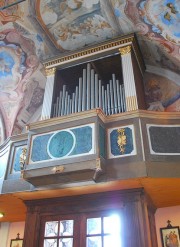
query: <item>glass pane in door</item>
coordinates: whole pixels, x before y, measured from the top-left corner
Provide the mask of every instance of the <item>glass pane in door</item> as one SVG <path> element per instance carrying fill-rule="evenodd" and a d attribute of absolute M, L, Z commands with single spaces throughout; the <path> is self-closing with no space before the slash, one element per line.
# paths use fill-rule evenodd
<path fill-rule="evenodd" d="M 49 221 L 51 222 L 46 222 L 45 227 L 45 235 L 43 236 L 47 237 L 50 237 L 57 236 L 58 232 L 58 221 Z"/>
<path fill-rule="evenodd" d="M 59 241 L 59 247 L 73 247 L 73 238 L 61 238 Z"/>
<path fill-rule="evenodd" d="M 87 235 L 100 234 L 101 234 L 101 218 L 91 218 L 87 219 Z"/>
<path fill-rule="evenodd" d="M 92 237 L 87 237 L 86 247 L 102 247 L 102 241 L 101 236 L 96 236 Z"/>
<path fill-rule="evenodd" d="M 44 247 L 57 247 L 57 239 L 45 239 L 44 242 Z"/>
<path fill-rule="evenodd" d="M 62 220 L 64 221 L 60 221 L 60 236 L 72 236 L 73 234 L 73 229 L 74 221 L 72 220 Z"/>

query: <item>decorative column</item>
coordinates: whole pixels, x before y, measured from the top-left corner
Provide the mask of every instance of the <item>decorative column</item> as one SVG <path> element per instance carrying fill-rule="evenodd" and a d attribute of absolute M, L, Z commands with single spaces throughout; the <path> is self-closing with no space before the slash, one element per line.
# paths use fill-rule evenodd
<path fill-rule="evenodd" d="M 51 114 L 52 101 L 53 95 L 54 82 L 55 76 L 56 68 L 52 68 L 50 69 L 46 69 L 46 72 L 47 78 L 45 90 L 43 104 L 42 111 L 41 120 L 49 119 Z"/>
<path fill-rule="evenodd" d="M 119 48 L 119 51 L 121 55 L 122 62 L 122 66 L 124 85 L 125 94 L 126 106 L 126 111 L 130 111 L 137 110 L 138 108 L 138 104 L 136 91 L 135 80 L 134 76 L 132 60 L 131 55 L 131 46 L 130 45 L 123 47 Z"/>

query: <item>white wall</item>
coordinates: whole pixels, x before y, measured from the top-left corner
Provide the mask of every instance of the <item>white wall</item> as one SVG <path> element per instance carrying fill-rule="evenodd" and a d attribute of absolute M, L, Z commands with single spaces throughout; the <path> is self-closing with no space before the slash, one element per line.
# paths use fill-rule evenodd
<path fill-rule="evenodd" d="M 7 246 L 1 246 L 4 247 L 10 247 L 11 238 L 12 239 L 16 239 L 17 235 L 18 232 L 20 234 L 20 238 L 23 238 L 24 236 L 24 232 L 25 222 L 12 222 L 14 223 L 10 223 L 8 237 L 7 242 Z"/>
<path fill-rule="evenodd" d="M 1 247 L 5 247 L 7 246 L 7 242 L 9 230 L 10 223 L 8 222 L 1 222 L 0 225 L 0 245 Z"/>

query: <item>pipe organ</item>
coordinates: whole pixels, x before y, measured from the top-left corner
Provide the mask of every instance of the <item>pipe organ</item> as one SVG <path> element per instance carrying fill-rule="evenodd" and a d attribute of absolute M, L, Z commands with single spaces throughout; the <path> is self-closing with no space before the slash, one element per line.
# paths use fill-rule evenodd
<path fill-rule="evenodd" d="M 83 76 L 79 77 L 78 84 L 75 88 L 74 92 L 70 93 L 67 90 L 67 85 L 63 85 L 62 89 L 59 93 L 58 98 L 57 96 L 53 105 L 52 113 L 52 117 L 55 117 L 67 115 L 96 108 L 101 108 L 106 115 L 110 115 L 120 113 L 126 111 L 126 106 L 124 89 L 124 85 L 117 79 L 115 74 L 112 74 L 112 77 L 106 85 L 103 85 L 101 79 L 99 79 L 98 75 L 92 67 L 91 69 L 91 65 L 92 64 L 88 63 L 86 68 L 82 70 L 82 75 Z"/>
<path fill-rule="evenodd" d="M 143 86 L 143 75 L 145 68 L 144 64 L 135 35 L 133 34 L 122 37 L 113 40 L 109 43 L 105 42 L 99 45 L 84 49 L 82 51 L 68 54 L 44 63 L 47 74 L 47 82 L 45 92 L 41 120 L 45 119 L 63 116 L 89 110 L 96 108 L 101 108 L 105 115 L 119 114 L 128 111 L 133 111 L 139 109 L 146 109 Z M 71 70 L 72 66 L 78 68 L 77 71 Z M 66 79 L 61 76 L 66 70 Z"/>

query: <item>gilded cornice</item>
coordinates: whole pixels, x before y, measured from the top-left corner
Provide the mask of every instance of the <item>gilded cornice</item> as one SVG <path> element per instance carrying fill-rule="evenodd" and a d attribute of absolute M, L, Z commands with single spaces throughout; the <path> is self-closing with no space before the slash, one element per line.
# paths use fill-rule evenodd
<path fill-rule="evenodd" d="M 71 62 L 75 62 L 81 60 L 79 59 L 83 59 L 98 55 L 108 52 L 112 50 L 113 52 L 111 53 L 114 53 L 114 51 L 120 52 L 120 49 L 123 50 L 127 47 L 129 47 L 125 49 L 132 49 L 134 53 L 136 58 L 142 74 L 143 74 L 145 70 L 145 66 L 141 52 L 138 45 L 137 40 L 134 33 L 132 34 L 131 34 L 113 39 L 107 42 L 107 41 L 79 51 L 77 52 L 71 52 L 67 54 L 67 52 L 65 55 L 61 55 L 50 60 L 44 61 L 43 64 L 47 71 L 47 75 L 51 75 L 56 72 L 54 71 L 49 71 L 49 69 L 54 69 Z"/>
<path fill-rule="evenodd" d="M 91 56 L 99 53 L 108 51 L 111 49 L 119 48 L 120 47 L 125 45 L 126 44 L 131 44 L 134 40 L 135 42 L 135 38 L 134 34 L 132 34 L 125 37 L 118 38 L 110 41 L 109 42 L 105 42 L 101 44 L 85 49 L 82 50 L 78 52 L 74 52 L 67 55 L 56 58 L 53 59 L 43 63 L 46 69 L 47 68 L 53 68 L 61 65 L 74 60 L 78 60 L 78 59 Z"/>

